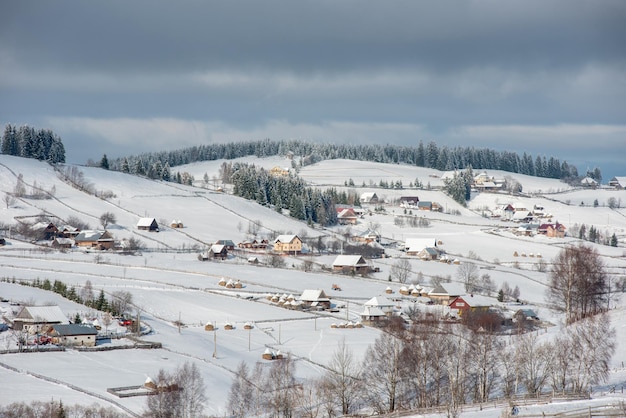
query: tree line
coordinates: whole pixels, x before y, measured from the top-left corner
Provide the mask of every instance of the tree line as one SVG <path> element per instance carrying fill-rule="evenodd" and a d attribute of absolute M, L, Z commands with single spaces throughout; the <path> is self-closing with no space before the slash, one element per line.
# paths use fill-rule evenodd
<path fill-rule="evenodd" d="M 131 169 L 140 162 L 142 167 L 152 167 L 158 160 L 162 167 L 167 163 L 171 167 L 201 161 L 224 159 L 232 159 L 249 156 L 266 157 L 279 155 L 290 156 L 300 156 L 298 161 L 294 160 L 294 164 L 304 166 L 324 160 L 337 159 L 345 159 L 397 164 L 401 163 L 444 171 L 464 169 L 470 167 L 477 169 L 491 169 L 548 178 L 565 179 L 579 178 L 577 168 L 554 157 L 538 156 L 534 157 L 527 153 L 519 154 L 514 152 L 493 150 L 485 148 L 440 146 L 432 140 L 425 145 L 421 140 L 417 146 L 410 146 L 371 144 L 335 144 L 296 140 L 284 140 L 280 141 L 267 139 L 260 141 L 248 141 L 196 146 L 179 150 L 145 153 L 139 155 L 109 160 L 108 164 L 112 170 L 121 171 L 124 164 Z"/>
<path fill-rule="evenodd" d="M 65 162 L 65 149 L 60 137 L 48 129 L 35 129 L 26 125 L 22 126 L 18 128 L 10 124 L 6 124 L 0 148 L 2 154 L 4 154 L 47 161 L 53 164 Z"/>

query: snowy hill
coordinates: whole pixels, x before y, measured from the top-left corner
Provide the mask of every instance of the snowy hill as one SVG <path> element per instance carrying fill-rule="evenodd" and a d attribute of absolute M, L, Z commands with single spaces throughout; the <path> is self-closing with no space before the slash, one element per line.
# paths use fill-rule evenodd
<path fill-rule="evenodd" d="M 619 236 L 619 247 L 594 244 L 615 284 L 626 272 L 626 208 L 610 209 L 606 203 L 611 196 L 626 204 L 626 190 L 575 190 L 559 181 L 498 172 L 488 173 L 497 177 L 512 176 L 523 185 L 524 195 L 514 196 L 501 193 L 475 193 L 465 209 L 439 191 L 444 173 L 422 168 L 342 160 L 325 161 L 302 168 L 298 174 L 315 187 L 351 188 L 360 193 L 376 191 L 386 202 L 384 212 L 370 211 L 353 226 L 312 228 L 272 209 L 214 190 L 214 186 L 193 187 L 151 180 L 91 167 L 76 167 L 99 197 L 77 190 L 59 177 L 58 172 L 43 162 L 0 155 L 0 198 L 14 191 L 20 174 L 28 195 L 34 186 L 53 195 L 50 199 L 19 198 L 0 208 L 7 245 L 0 248 L 0 275 L 2 279 L 62 281 L 80 290 L 88 279 L 98 293 L 101 289 L 108 295 L 120 290 L 131 292 L 135 308 L 153 332 L 144 339 L 164 344 L 160 350 L 120 350 L 105 352 L 63 352 L 31 354 L 25 363 L 25 354 L 0 354 L 0 363 L 17 369 L 0 372 L 0 382 L 6 389 L 0 402 L 40 399 L 42 392 L 68 403 L 119 404 L 139 414 L 146 404 L 143 397 L 117 398 L 106 392 L 107 388 L 142 384 L 148 375 L 154 377 L 160 368 L 171 370 L 188 360 L 200 367 L 210 401 L 205 413 L 225 416 L 226 399 L 234 371 L 242 360 L 253 366 L 268 346 L 291 354 L 296 360 L 299 379 L 318 376 L 344 338 L 359 360 L 381 332 L 376 328 L 349 329 L 331 328 L 332 323 L 360 320 L 364 302 L 383 293 L 389 285 L 397 296 L 402 284 L 388 281 L 394 263 L 400 258 L 410 263 L 410 282 L 428 285 L 435 276 L 457 281 L 459 265 L 410 258 L 398 249 L 409 237 L 438 241 L 450 258 L 462 263 L 473 263 L 499 288 L 504 284 L 521 289 L 520 299 L 537 311 L 539 317 L 555 325 L 550 332 L 557 332 L 562 319 L 545 301 L 547 275 L 541 262 L 549 263 L 567 243 L 579 242 L 576 237 L 553 238 L 517 235 L 518 224 L 484 215 L 501 204 L 516 203 L 529 208 L 540 206 L 570 230 L 574 225 L 592 225 L 604 234 Z M 281 257 L 282 268 L 272 268 L 268 252 L 244 253 L 223 262 L 200 262 L 197 255 L 219 239 L 237 243 L 254 238 L 274 239 L 278 234 L 297 234 L 303 238 L 333 239 L 373 227 L 378 228 L 389 257 L 370 261 L 380 271 L 365 278 L 328 272 L 336 255 L 310 249 L 306 255 Z M 101 228 L 99 217 L 109 211 L 117 220 L 107 228 L 118 241 L 135 237 L 147 247 L 137 256 L 113 252 L 53 251 L 12 238 L 19 222 L 34 222 L 43 217 L 63 222 L 76 217 L 94 229 Z M 68 316 L 97 317 L 101 314 L 49 292 L 4 281 L 0 283 L 0 295 L 4 300 L 59 305 Z M 291 294 L 297 297 L 306 289 L 324 289 L 339 312 L 294 311 L 270 302 L 266 296 Z M 609 383 L 625 383 L 626 334 L 624 300 L 615 299 L 612 314 L 618 335 L 618 346 Z M 443 212 L 409 212 L 397 203 L 402 195 L 417 195 L 423 200 L 439 202 Z M 209 179 L 218 178 L 221 160 L 176 167 L 175 171 L 192 173 L 198 186 L 206 172 Z M 252 157 L 238 160 L 267 168 L 291 166 L 284 158 L 259 159 Z M 144 217 L 154 217 L 160 225 L 159 233 L 137 230 L 137 221 Z M 379 180 L 401 181 L 405 189 L 378 189 Z M 243 287 L 229 290 L 217 283 L 223 278 L 242 281 Z M 411 227 L 407 223 L 411 216 L 427 219 L 428 227 Z M 7 332 L 0 334 L 0 350 L 15 345 Z M 417 178 L 432 189 L 408 189 Z M 14 305 L 0 303 L 3 316 L 11 316 Z M 207 322 L 217 325 L 216 335 L 203 329 Z M 246 262 L 251 254 L 263 261 L 257 266 Z M 182 221 L 184 228 L 170 228 L 169 223 L 174 219 Z M 398 299 L 401 308 L 414 302 Z M 253 330 L 244 330 L 245 322 L 254 324 Z M 224 329 L 226 322 L 234 325 L 232 332 Z M 338 284 L 342 291 L 331 291 L 332 284 Z M 355 187 L 344 186 L 352 178 Z"/>

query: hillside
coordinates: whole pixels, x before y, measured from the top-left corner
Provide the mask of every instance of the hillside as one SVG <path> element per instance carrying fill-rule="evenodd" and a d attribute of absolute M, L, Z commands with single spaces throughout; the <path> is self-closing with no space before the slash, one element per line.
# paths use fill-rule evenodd
<path fill-rule="evenodd" d="M 611 209 L 605 204 L 611 196 L 626 203 L 626 191 L 574 189 L 556 180 L 509 174 L 522 184 L 524 195 L 475 193 L 465 209 L 440 191 L 443 173 L 424 168 L 343 160 L 326 161 L 302 168 L 299 173 L 311 186 L 344 189 L 351 178 L 358 193 L 375 192 L 387 202 L 384 212 L 369 210 L 354 226 L 310 227 L 272 209 L 215 190 L 215 184 L 200 185 L 203 175 L 217 179 L 222 160 L 180 166 L 177 170 L 190 172 L 196 179 L 195 187 L 146 179 L 91 167 L 78 167 L 87 183 L 106 200 L 80 191 L 61 180 L 53 168 L 43 162 L 0 155 L 0 197 L 12 192 L 21 173 L 27 192 L 34 186 L 54 193 L 51 199 L 22 198 L 1 207 L 1 219 L 8 244 L 0 248 L 0 277 L 21 280 L 60 280 L 79 289 L 89 280 L 95 289 L 109 295 L 122 289 L 132 294 L 134 307 L 152 332 L 143 339 L 163 343 L 163 349 L 92 352 L 73 351 L 30 354 L 26 363 L 21 353 L 0 355 L 0 362 L 20 371 L 2 370 L 0 382 L 6 389 L 0 402 L 41 399 L 41 392 L 67 403 L 97 403 L 107 406 L 119 404 L 138 415 L 146 405 L 143 397 L 117 398 L 106 392 L 107 388 L 142 384 L 148 376 L 155 377 L 160 367 L 170 371 L 187 360 L 199 365 L 209 400 L 205 413 L 223 416 L 233 374 L 241 360 L 253 366 L 267 347 L 290 354 L 297 362 L 297 376 L 301 381 L 321 375 L 339 343 L 345 339 L 359 361 L 380 333 L 378 328 L 346 329 L 331 328 L 332 323 L 359 321 L 364 302 L 391 287 L 397 296 L 402 283 L 388 281 L 394 264 L 400 258 L 410 264 L 409 280 L 427 287 L 436 276 L 458 281 L 458 264 L 422 261 L 398 250 L 409 237 L 437 241 L 449 256 L 462 264 L 473 262 L 499 289 L 505 284 L 519 288 L 522 305 L 496 302 L 494 291 L 490 297 L 505 310 L 513 311 L 530 305 L 546 325 L 547 336 L 557 334 L 564 320 L 545 300 L 547 273 L 539 268 L 542 262 L 549 263 L 565 245 L 579 241 L 575 238 L 528 237 L 514 234 L 518 225 L 482 215 L 500 204 L 517 202 L 528 207 L 541 206 L 568 229 L 575 224 L 594 225 L 600 232 L 619 236 L 619 247 L 591 244 L 599 252 L 614 284 L 623 277 L 626 270 L 626 208 Z M 254 238 L 273 239 L 282 233 L 332 241 L 350 233 L 363 232 L 372 226 L 379 230 L 388 257 L 371 260 L 372 266 L 381 270 L 366 277 L 333 274 L 322 268 L 330 266 L 337 255 L 310 249 L 305 255 L 282 257 L 283 268 L 272 268 L 268 252 L 243 253 L 222 262 L 200 262 L 197 255 L 217 240 L 227 239 L 237 243 Z M 101 228 L 99 217 L 107 211 L 115 215 L 116 222 L 108 227 L 117 242 L 135 237 L 146 246 L 138 255 L 80 250 L 52 251 L 12 237 L 18 222 L 34 222 L 43 216 L 62 224 L 70 218 L 78 218 L 94 229 Z M 0 281 L 0 296 L 8 301 L 29 301 L 35 304 L 57 303 L 70 318 L 78 313 L 85 318 L 98 317 L 102 314 L 49 292 Z M 331 298 L 338 312 L 294 311 L 268 302 L 266 295 L 282 294 L 298 296 L 306 289 L 323 289 Z M 611 316 L 619 340 L 608 385 L 597 389 L 598 396 L 612 385 L 626 385 L 626 337 L 624 300 L 614 297 Z M 418 195 L 421 199 L 440 203 L 443 212 L 415 212 L 414 216 L 429 220 L 426 228 L 398 224 L 397 218 L 406 214 L 396 201 L 403 195 Z M 239 159 L 269 169 L 275 166 L 289 167 L 289 161 L 281 158 L 252 158 Z M 137 231 L 137 221 L 144 217 L 156 218 L 160 232 Z M 382 189 L 375 187 L 380 180 L 401 181 L 405 189 Z M 244 288 L 231 290 L 217 284 L 222 278 L 242 281 Z M 0 349 L 16 345 L 7 332 L 0 334 Z M 417 178 L 432 190 L 407 188 Z M 14 306 L 1 302 L 2 315 L 10 316 Z M 405 297 L 395 301 L 402 308 L 416 304 Z M 218 325 L 216 334 L 203 330 L 207 321 Z M 247 262 L 249 255 L 256 255 L 262 262 L 257 266 Z M 183 228 L 169 228 L 171 220 L 182 220 Z M 498 178 L 510 175 L 504 172 L 488 172 Z M 253 330 L 243 330 L 246 322 L 255 324 Z M 225 323 L 234 324 L 234 331 L 224 330 Z M 332 284 L 338 284 L 342 291 L 331 291 Z"/>

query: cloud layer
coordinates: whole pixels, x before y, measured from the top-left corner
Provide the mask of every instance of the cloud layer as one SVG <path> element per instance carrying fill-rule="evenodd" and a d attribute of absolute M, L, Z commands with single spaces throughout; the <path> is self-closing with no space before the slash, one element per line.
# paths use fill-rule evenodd
<path fill-rule="evenodd" d="M 400 1 L 394 3 L 365 1 L 191 1 L 177 3 L 155 0 L 91 2 L 62 0 L 53 2 L 9 2 L 0 15 L 0 114 L 3 122 L 51 125 L 69 143 L 68 158 L 78 161 L 100 157 L 93 152 L 123 155 L 173 145 L 194 145 L 199 142 L 298 137 L 341 142 L 365 141 L 409 144 L 433 139 L 467 145 L 520 149 L 542 155 L 554 150 L 570 160 L 581 154 L 590 159 L 589 142 L 594 143 L 598 161 L 615 156 L 599 154 L 625 142 L 626 57 L 622 39 L 626 39 L 626 2 L 619 0 L 570 2 L 566 1 L 465 1 L 443 2 Z"/>

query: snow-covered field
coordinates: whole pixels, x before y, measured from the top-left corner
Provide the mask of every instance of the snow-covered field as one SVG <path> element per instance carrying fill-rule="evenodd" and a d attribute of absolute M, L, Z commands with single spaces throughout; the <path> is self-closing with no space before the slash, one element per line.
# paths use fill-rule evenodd
<path fill-rule="evenodd" d="M 64 220 L 71 216 L 85 221 L 94 229 L 99 228 L 99 216 L 106 212 L 114 213 L 117 222 L 107 228 L 117 240 L 134 237 L 144 242 L 149 249 L 137 256 L 79 251 L 42 251 L 39 246 L 14 240 L 6 230 L 7 245 L 0 248 L 0 277 L 21 280 L 59 280 L 80 289 L 88 279 L 96 292 L 129 291 L 142 319 L 153 331 L 143 339 L 163 343 L 162 350 L 120 350 L 90 353 L 74 351 L 0 355 L 0 362 L 19 371 L 0 368 L 1 404 L 22 400 L 62 399 L 65 404 L 94 402 L 109 406 L 119 404 L 139 414 L 145 407 L 145 397 L 118 398 L 106 392 L 107 388 L 142 384 L 148 376 L 155 377 L 159 369 L 173 370 L 188 360 L 198 365 L 207 388 L 207 414 L 224 415 L 227 395 L 234 371 L 241 360 L 253 365 L 268 346 L 296 358 L 298 378 L 319 377 L 340 341 L 344 339 L 359 360 L 380 332 L 375 328 L 349 329 L 330 328 L 333 323 L 358 320 L 365 301 L 391 286 L 397 296 L 401 284 L 387 282 L 393 262 L 404 254 L 391 247 L 386 251 L 391 257 L 372 261 L 381 271 L 365 279 L 322 272 L 319 266 L 332 264 L 335 256 L 314 254 L 286 258 L 285 269 L 248 265 L 245 256 L 223 262 L 199 262 L 197 254 L 219 238 L 238 242 L 248 239 L 251 224 L 261 221 L 260 235 L 272 239 L 283 232 L 309 236 L 337 236 L 349 230 L 362 231 L 377 224 L 386 243 L 402 242 L 409 238 L 440 240 L 445 251 L 462 263 L 472 261 L 489 274 L 498 289 L 505 282 L 521 290 L 520 299 L 535 308 L 541 318 L 556 325 L 547 333 L 557 333 L 562 319 L 545 303 L 546 273 L 538 272 L 539 259 L 549 263 L 565 244 L 578 241 L 573 238 L 519 237 L 508 229 L 513 223 L 485 218 L 481 212 L 502 203 L 522 202 L 528 207 L 539 205 L 567 227 L 576 224 L 594 225 L 600 232 L 619 237 L 620 247 L 596 246 L 613 281 L 626 275 L 626 208 L 610 209 L 605 204 L 611 196 L 626 204 L 626 191 L 604 190 L 576 190 L 555 180 L 512 174 L 530 197 L 485 193 L 475 195 L 465 209 L 437 190 L 382 190 L 375 187 L 380 180 L 401 181 L 406 188 L 415 178 L 439 188 L 443 173 L 423 168 L 342 160 L 326 161 L 302 168 L 299 174 L 312 185 L 342 187 L 351 178 L 358 193 L 373 191 L 389 201 L 402 195 L 419 195 L 421 200 L 437 201 L 449 212 L 456 210 L 461 214 L 419 213 L 431 222 L 427 229 L 395 225 L 394 216 L 405 213 L 400 206 L 386 206 L 386 213 L 367 215 L 356 226 L 315 229 L 255 203 L 209 189 L 153 181 L 96 168 L 80 167 L 85 179 L 98 191 L 115 196 L 105 200 L 81 192 L 61 181 L 51 167 L 38 161 L 1 155 L 0 160 L 0 197 L 13 190 L 20 173 L 28 189 L 33 183 L 46 190 L 55 189 L 53 200 L 20 199 L 0 209 L 0 222 L 15 226 L 15 219 L 36 219 L 41 213 Z M 69 316 L 93 317 L 99 314 L 48 291 L 0 282 L 0 296 L 8 301 L 58 305 Z M 298 312 L 273 305 L 265 296 L 275 294 L 300 295 L 304 289 L 323 289 L 337 305 L 346 305 L 337 312 Z M 626 385 L 626 312 L 623 299 L 615 299 L 611 317 L 619 339 L 608 384 L 593 394 L 609 403 L 612 398 L 600 396 L 612 385 Z M 414 282 L 419 276 L 426 286 L 434 275 L 456 279 L 458 266 L 409 258 Z M 199 179 L 217 177 L 222 160 L 177 167 L 172 171 L 187 171 Z M 162 227 L 159 234 L 136 230 L 139 217 L 155 217 Z M 240 160 L 268 168 L 291 166 L 285 158 L 260 159 L 250 158 Z M 226 289 L 217 283 L 222 278 L 242 281 L 242 289 Z M 502 410 L 466 411 L 465 416 L 499 416 Z M 7 332 L 0 334 L 0 349 L 11 348 L 14 343 Z M 0 302 L 1 315 L 11 315 L 16 306 Z M 316 266 L 311 273 L 297 268 L 307 259 Z M 173 218 L 184 222 L 182 230 L 167 227 Z M 216 334 L 203 330 L 207 321 L 217 325 Z M 542 254 L 542 258 L 514 256 L 515 253 Z M 493 171 L 488 174 L 503 178 L 507 173 Z M 537 406 L 539 413 L 557 406 Z M 331 284 L 338 284 L 343 291 L 331 291 Z M 246 322 L 253 324 L 253 330 L 243 330 Z M 226 322 L 234 325 L 234 330 L 224 330 Z M 399 307 L 413 302 L 398 300 Z M 179 320 L 185 325 L 180 328 L 174 322 Z"/>

